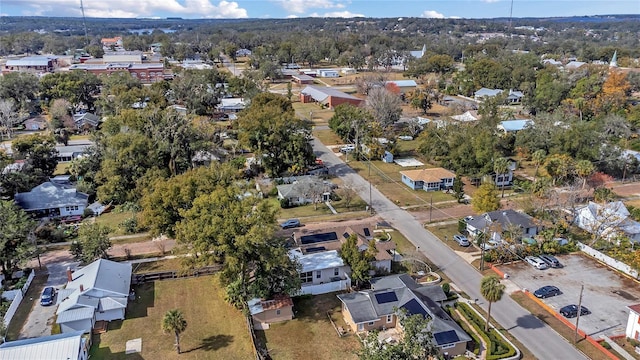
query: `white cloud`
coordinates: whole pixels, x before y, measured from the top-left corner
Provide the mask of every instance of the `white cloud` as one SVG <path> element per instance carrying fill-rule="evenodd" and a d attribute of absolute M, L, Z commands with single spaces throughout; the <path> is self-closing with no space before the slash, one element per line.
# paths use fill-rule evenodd
<path fill-rule="evenodd" d="M 272 0 L 277 3 L 289 13 L 300 14 L 304 13 L 311 9 L 340 9 L 345 8 L 345 5 L 341 3 L 328 0 Z"/>
<path fill-rule="evenodd" d="M 86 17 L 118 17 L 123 18 L 155 16 L 160 13 L 170 16 L 178 16 L 204 18 L 248 18 L 247 10 L 238 6 L 238 2 L 222 0 L 215 4 L 210 0 L 185 0 L 180 2 L 176 0 L 139 0 L 135 1 L 125 0 L 112 0 L 108 1 L 85 1 L 84 4 Z M 13 2 L 19 2 L 20 6 L 24 9 L 22 15 L 54 16 L 58 15 L 75 16 L 81 16 L 79 1 L 75 0 L 27 0 L 15 1 L 7 0 Z"/>
<path fill-rule="evenodd" d="M 436 18 L 441 19 L 446 17 L 444 15 L 433 10 L 425 10 L 421 15 L 422 17 L 429 18 Z"/>

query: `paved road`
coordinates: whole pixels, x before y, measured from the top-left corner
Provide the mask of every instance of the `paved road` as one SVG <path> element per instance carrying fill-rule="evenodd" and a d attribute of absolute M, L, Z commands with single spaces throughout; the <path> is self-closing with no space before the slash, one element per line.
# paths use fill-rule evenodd
<path fill-rule="evenodd" d="M 403 210 L 394 204 L 374 187 L 371 191 L 373 207 L 379 215 L 397 229 L 415 245 L 462 290 L 472 298 L 480 299 L 479 304 L 486 309 L 486 303 L 480 294 L 479 287 L 481 275 L 476 269 L 460 258 L 456 254 L 422 226 L 411 213 Z M 538 359 L 587 359 L 584 355 L 549 327 L 520 306 L 508 296 L 504 296 L 502 300 L 492 306 L 492 317 L 506 329 L 534 354 Z M 345 164 L 316 138 L 314 138 L 313 145 L 316 156 L 320 157 L 329 168 L 330 172 L 358 186 L 360 195 L 365 201 L 369 200 L 369 183 Z"/>

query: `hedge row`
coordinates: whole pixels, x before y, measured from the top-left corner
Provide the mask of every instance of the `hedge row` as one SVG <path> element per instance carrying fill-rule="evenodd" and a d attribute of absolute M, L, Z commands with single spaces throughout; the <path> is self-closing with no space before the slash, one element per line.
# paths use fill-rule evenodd
<path fill-rule="evenodd" d="M 468 326 L 466 322 L 459 320 L 458 314 L 449 306 L 447 306 L 446 309 L 447 312 L 454 321 L 468 334 L 473 338 L 474 344 L 473 352 L 475 355 L 479 355 L 480 351 L 481 340 L 478 337 L 475 332 L 471 331 Z"/>
<path fill-rule="evenodd" d="M 516 354 L 516 349 L 502 339 L 495 329 L 490 327 L 488 334 L 484 330 L 485 321 L 465 303 L 456 303 L 456 305 L 460 311 L 464 314 L 476 330 L 481 335 L 488 347 L 488 354 L 486 357 L 487 360 L 494 360 L 511 357 Z"/>

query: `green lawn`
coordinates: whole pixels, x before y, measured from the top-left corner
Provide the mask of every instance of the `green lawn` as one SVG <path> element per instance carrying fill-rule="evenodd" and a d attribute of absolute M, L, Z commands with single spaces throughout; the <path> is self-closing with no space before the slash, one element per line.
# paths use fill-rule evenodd
<path fill-rule="evenodd" d="M 191 359 L 251 359 L 253 355 L 251 342 L 244 317 L 241 312 L 224 302 L 217 276 L 206 276 L 196 278 L 161 281 L 145 284 L 136 288 L 136 300 L 129 303 L 125 320 L 110 323 L 108 332 L 93 337 L 94 342 L 90 353 L 93 359 Z M 161 329 L 162 318 L 167 311 L 176 308 L 181 309 L 188 325 L 181 337 L 182 354 L 178 355 L 173 347 L 174 339 L 172 334 L 164 334 Z M 142 338 L 142 353 L 134 356 L 124 354 L 126 340 Z"/>
<path fill-rule="evenodd" d="M 400 171 L 407 170 L 394 163 L 385 163 L 381 161 L 371 161 L 371 174 L 369 177 L 369 167 L 368 162 L 353 161 L 349 161 L 348 165 L 366 179 L 370 179 L 371 183 L 388 198 L 400 206 L 415 206 L 419 205 L 428 206 L 432 200 L 434 204 L 455 200 L 451 194 L 446 194 L 440 191 L 436 191 L 426 192 L 422 190 L 412 190 L 401 182 L 401 178 Z M 428 168 L 430 166 L 424 166 L 417 169 Z"/>
<path fill-rule="evenodd" d="M 63 175 L 67 174 L 67 169 L 69 168 L 70 164 L 69 162 L 64 162 L 66 163 L 59 163 L 57 164 L 53 174 L 54 176 L 59 175 Z"/>
<path fill-rule="evenodd" d="M 340 338 L 328 318 L 327 311 L 332 310 L 331 318 L 346 330 L 347 328 L 342 319 L 340 303 L 335 294 L 326 294 L 310 297 L 304 297 L 294 298 L 294 304 L 295 318 L 290 321 L 271 325 L 270 330 L 256 331 L 257 337 L 265 341 L 271 357 L 275 360 L 309 360 L 314 359 L 333 360 L 343 360 L 357 359 L 356 353 L 361 346 L 357 336 L 351 333 L 344 337 Z"/>
<path fill-rule="evenodd" d="M 113 212 L 105 213 L 95 218 L 96 223 L 108 226 L 111 231 L 110 235 L 124 235 L 124 231 L 118 226 L 126 220 L 134 216 L 136 214 L 131 211 L 117 212 L 111 211 Z M 92 223 L 94 218 L 90 217 L 85 220 L 85 222 Z"/>
<path fill-rule="evenodd" d="M 330 129 L 325 129 L 321 130 L 315 130 L 313 131 L 313 135 L 317 137 L 324 145 L 333 145 L 342 144 L 343 142 L 341 138 L 337 135 Z"/>
<path fill-rule="evenodd" d="M 134 273 L 144 273 L 160 271 L 169 270 L 180 270 L 182 265 L 181 262 L 182 258 L 172 258 L 174 259 L 169 259 L 149 262 L 139 263 L 132 265 Z"/>

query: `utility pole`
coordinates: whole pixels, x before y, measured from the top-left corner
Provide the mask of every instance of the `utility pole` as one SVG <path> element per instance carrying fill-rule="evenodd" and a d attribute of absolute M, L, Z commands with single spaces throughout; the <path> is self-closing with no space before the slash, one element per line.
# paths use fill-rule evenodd
<path fill-rule="evenodd" d="M 578 339 L 578 329 L 579 321 L 581 313 L 581 305 L 583 294 L 584 285 L 582 283 L 581 288 L 580 295 L 578 305 L 576 321 L 576 326 L 574 339 L 574 343 L 577 343 Z"/>
<path fill-rule="evenodd" d="M 85 15 L 84 9 L 83 2 L 84 1 L 80 0 L 80 6 L 82 14 L 83 20 L 83 24 L 85 36 L 85 47 L 89 45 L 89 42 L 87 29 Z"/>
<path fill-rule="evenodd" d="M 429 215 L 429 222 L 433 221 L 432 220 L 432 216 L 433 202 L 433 195 L 431 195 L 430 202 L 430 206 L 429 210 L 430 208 Z"/>

